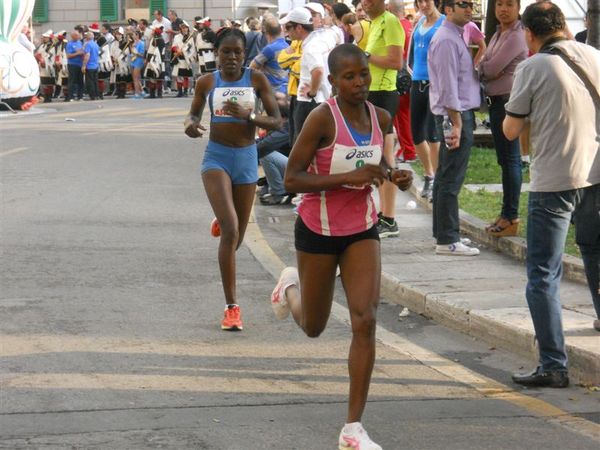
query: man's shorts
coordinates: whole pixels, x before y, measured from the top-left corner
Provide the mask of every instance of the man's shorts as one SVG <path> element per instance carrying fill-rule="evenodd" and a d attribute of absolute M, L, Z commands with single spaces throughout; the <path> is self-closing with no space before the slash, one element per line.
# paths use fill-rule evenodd
<path fill-rule="evenodd" d="M 380 240 L 379 235 L 375 226 L 366 231 L 346 236 L 325 236 L 314 232 L 308 228 L 298 215 L 295 224 L 295 249 L 306 253 L 319 254 L 342 255 L 348 247 L 356 242 L 367 239 Z"/>
<path fill-rule="evenodd" d="M 221 170 L 227 173 L 231 179 L 233 184 L 253 184 L 257 182 L 258 178 L 258 167 L 257 148 L 255 144 L 245 147 L 231 147 L 220 144 L 213 141 L 209 141 L 205 151 L 204 157 L 201 168 L 202 173 L 211 170 Z"/>

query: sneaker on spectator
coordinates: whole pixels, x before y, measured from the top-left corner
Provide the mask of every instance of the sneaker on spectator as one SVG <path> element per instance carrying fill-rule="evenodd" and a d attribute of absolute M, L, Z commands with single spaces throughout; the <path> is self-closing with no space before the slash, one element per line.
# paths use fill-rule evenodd
<path fill-rule="evenodd" d="M 428 199 L 432 197 L 433 190 L 434 178 L 433 177 L 425 176 L 424 179 L 424 183 L 420 196 L 423 198 L 428 198 Z"/>
<path fill-rule="evenodd" d="M 436 245 L 436 254 L 440 255 L 463 256 L 476 256 L 480 253 L 479 249 L 468 246 L 459 241 L 452 244 L 446 245 Z"/>
<path fill-rule="evenodd" d="M 262 184 L 264 185 L 259 185 L 257 188 L 257 195 L 260 197 L 262 197 L 268 194 L 269 194 L 269 188 L 268 184 Z"/>
<path fill-rule="evenodd" d="M 286 193 L 284 196 L 284 198 L 281 204 L 284 205 L 289 205 L 293 204 L 293 200 L 295 199 L 296 195 L 297 194 L 291 193 Z"/>
<path fill-rule="evenodd" d="M 360 422 L 356 422 L 354 423 L 346 424 L 341 431 L 338 442 L 338 446 L 339 450 L 382 450 L 382 447 L 372 441 Z"/>
<path fill-rule="evenodd" d="M 291 204 L 294 194 L 286 193 L 282 195 L 274 195 L 269 193 L 259 197 L 261 204 L 266 205 L 287 205 Z"/>
<path fill-rule="evenodd" d="M 260 203 L 263 205 L 281 205 L 284 198 L 284 196 L 269 194 L 271 193 L 268 193 L 264 195 L 259 197 Z"/>
<path fill-rule="evenodd" d="M 391 223 L 386 220 L 381 216 L 377 225 L 377 231 L 380 238 L 390 237 L 399 235 L 399 231 L 397 223 L 395 219 Z"/>
<path fill-rule="evenodd" d="M 463 245 L 468 246 L 472 245 L 472 240 L 468 238 L 462 237 L 461 236 L 460 241 Z M 435 238 L 433 240 L 433 245 L 434 249 L 437 245 L 437 242 Z"/>

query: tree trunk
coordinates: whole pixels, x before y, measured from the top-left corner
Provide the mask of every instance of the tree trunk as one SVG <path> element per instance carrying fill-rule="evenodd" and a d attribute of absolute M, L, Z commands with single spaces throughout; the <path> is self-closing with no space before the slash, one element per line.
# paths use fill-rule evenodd
<path fill-rule="evenodd" d="M 588 0 L 587 23 L 588 35 L 587 39 L 587 43 L 591 46 L 595 47 L 596 49 L 600 49 L 600 0 Z"/>
<path fill-rule="evenodd" d="M 482 0 L 487 3 L 486 17 L 485 24 L 485 31 L 484 29 L 486 44 L 490 44 L 489 43 L 492 37 L 495 34 L 498 23 L 499 23 L 496 17 L 495 12 L 495 0 Z M 588 0 L 593 2 L 594 0 Z M 595 0 L 596 1 L 600 1 L 600 0 Z"/>

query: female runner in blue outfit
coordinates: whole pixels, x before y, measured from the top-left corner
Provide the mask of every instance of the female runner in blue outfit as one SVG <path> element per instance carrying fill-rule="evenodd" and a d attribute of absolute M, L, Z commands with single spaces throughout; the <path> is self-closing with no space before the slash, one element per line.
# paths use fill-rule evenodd
<path fill-rule="evenodd" d="M 258 177 L 257 154 L 255 140 L 256 126 L 269 130 L 279 129 L 282 125 L 279 109 L 268 81 L 264 74 L 243 67 L 246 43 L 244 34 L 236 29 L 223 29 L 217 36 L 215 44 L 219 69 L 198 79 L 189 114 L 184 122 L 185 132 L 191 138 L 201 137 L 206 128 L 199 124 L 204 108 L 208 102 L 211 114 L 209 140 L 202 165 L 202 178 L 207 195 L 220 229 L 220 239 L 218 258 L 226 304 L 224 315 L 221 325 L 222 330 L 241 331 L 243 326 L 236 295 L 236 274 L 235 253 L 242 243 L 251 211 Z M 267 116 L 255 114 L 257 98 L 262 102 Z"/>

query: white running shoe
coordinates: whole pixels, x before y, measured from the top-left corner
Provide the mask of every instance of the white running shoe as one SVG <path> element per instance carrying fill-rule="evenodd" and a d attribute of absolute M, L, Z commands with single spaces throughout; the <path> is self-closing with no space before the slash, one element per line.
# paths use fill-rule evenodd
<path fill-rule="evenodd" d="M 436 254 L 441 255 L 464 256 L 476 256 L 480 253 L 479 249 L 468 246 L 459 241 L 455 243 L 447 245 L 436 245 Z"/>
<path fill-rule="evenodd" d="M 343 428 L 339 437 L 339 450 L 382 450 L 382 447 L 371 440 L 360 422 L 354 422 L 356 423 L 346 424 Z"/>
<path fill-rule="evenodd" d="M 285 319 L 289 315 L 290 309 L 285 293 L 287 288 L 293 285 L 299 286 L 299 278 L 297 269 L 294 267 L 285 267 L 281 273 L 278 282 L 271 295 L 271 305 L 277 319 L 281 320 Z"/>
<path fill-rule="evenodd" d="M 462 237 L 461 236 L 460 241 L 463 245 L 468 246 L 472 245 L 472 240 L 468 238 L 464 237 Z M 434 237 L 433 239 L 433 246 L 435 249 L 437 245 L 437 241 Z"/>

